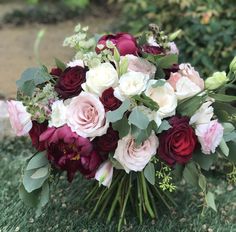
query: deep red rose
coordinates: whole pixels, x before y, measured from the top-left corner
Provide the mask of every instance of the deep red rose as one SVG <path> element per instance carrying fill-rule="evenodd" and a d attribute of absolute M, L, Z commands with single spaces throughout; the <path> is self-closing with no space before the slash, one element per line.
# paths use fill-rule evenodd
<path fill-rule="evenodd" d="M 121 56 L 126 56 L 124 55 L 130 54 L 137 55 L 138 51 L 137 43 L 135 38 L 131 35 L 127 33 L 118 33 L 114 35 L 112 34 L 105 35 L 100 38 L 98 42 L 98 44 L 101 44 L 105 46 L 106 49 L 106 41 L 111 41 L 117 48 Z M 101 50 L 97 47 L 96 48 L 96 52 L 99 53 L 100 53 Z M 102 51 L 104 49 L 103 47 Z"/>
<path fill-rule="evenodd" d="M 197 140 L 194 130 L 189 124 L 189 118 L 187 117 L 180 117 L 174 116 L 169 120 L 169 124 L 173 127 L 168 130 L 160 134 L 159 139 L 160 144 L 159 145 L 158 151 L 158 155 L 168 164 L 172 166 L 176 163 L 183 164 L 187 163 L 192 157 L 192 153 L 194 150 L 196 146 Z"/>
<path fill-rule="evenodd" d="M 58 77 L 64 72 L 59 68 L 52 68 L 50 74 L 54 76 L 58 76 Z"/>
<path fill-rule="evenodd" d="M 119 133 L 116 131 L 111 127 L 109 127 L 106 134 L 105 134 L 101 136 L 96 138 L 94 141 L 96 149 L 100 154 L 104 155 L 108 155 L 109 152 L 114 151 L 117 147 L 118 142 L 119 138 Z M 105 159 L 108 157 L 104 157 Z"/>
<path fill-rule="evenodd" d="M 107 89 L 102 93 L 102 97 L 101 95 L 100 100 L 104 106 L 105 110 L 106 111 L 112 110 L 110 111 L 112 111 L 118 108 L 119 108 L 119 107 L 122 103 L 121 101 L 114 96 L 114 90 L 112 87 Z"/>
<path fill-rule="evenodd" d="M 147 45 L 149 44 L 144 44 L 146 45 L 143 45 L 140 49 L 141 54 L 142 52 L 151 54 L 155 55 L 164 54 L 164 49 L 162 47 Z"/>
<path fill-rule="evenodd" d="M 57 83 L 56 82 L 55 89 L 56 91 L 62 99 L 66 99 L 71 97 L 79 95 L 79 94 L 82 90 L 81 84 L 85 82 L 86 69 L 82 67 L 78 66 L 74 66 L 76 67 L 69 67 L 66 69 L 64 71 L 60 76 Z"/>
<path fill-rule="evenodd" d="M 48 128 L 48 122 L 46 121 L 43 123 L 39 123 L 35 121 L 33 121 L 33 125 L 30 131 L 29 132 L 30 137 L 32 142 L 32 146 L 36 148 L 38 151 L 42 151 L 46 149 L 45 148 L 44 142 L 40 142 L 39 139 L 40 135 Z"/>
<path fill-rule="evenodd" d="M 92 145 L 89 140 L 80 136 L 73 132 L 71 130 L 68 126 L 64 126 L 59 128 L 52 127 L 47 129 L 40 137 L 40 141 L 45 143 L 46 148 L 47 152 L 47 156 L 49 160 L 56 168 L 67 171 L 67 176 L 69 183 L 73 180 L 75 173 L 78 171 L 85 175 L 86 178 L 90 178 L 94 177 L 95 173 L 101 162 L 101 158 L 93 149 Z"/>

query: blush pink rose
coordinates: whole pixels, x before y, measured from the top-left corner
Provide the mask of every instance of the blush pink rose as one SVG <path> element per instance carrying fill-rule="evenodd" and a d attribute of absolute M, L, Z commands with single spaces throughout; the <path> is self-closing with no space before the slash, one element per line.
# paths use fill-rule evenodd
<path fill-rule="evenodd" d="M 212 120 L 214 121 L 211 121 L 207 124 L 201 124 L 197 125 L 195 130 L 196 134 L 201 145 L 202 152 L 205 154 L 215 153 L 215 150 L 217 146 L 219 146 L 220 143 L 223 137 L 223 133 L 224 129 L 222 125 L 216 120 Z"/>
<path fill-rule="evenodd" d="M 89 137 L 91 138 L 105 134 L 108 128 L 109 124 L 106 122 L 105 111 L 103 104 L 101 102 L 98 97 L 90 93 L 83 92 L 78 96 L 73 98 L 68 106 L 67 116 L 68 120 L 67 124 L 71 129 L 74 132 L 83 137 Z"/>
<path fill-rule="evenodd" d="M 154 78 L 155 77 L 156 69 L 155 65 L 152 64 L 146 60 L 142 58 L 132 55 L 128 55 L 124 56 L 128 59 L 128 71 L 132 71 L 139 72 L 146 74 L 150 76 L 150 78 Z"/>
<path fill-rule="evenodd" d="M 26 111 L 26 107 L 21 103 L 23 102 L 18 101 L 10 100 L 12 101 L 7 101 L 9 117 L 11 125 L 13 129 L 17 136 L 21 136 L 25 135 L 30 131 L 32 127 L 31 114 L 30 114 Z"/>
<path fill-rule="evenodd" d="M 159 143 L 157 136 L 153 133 L 149 138 L 142 143 L 142 144 L 138 145 L 135 143 L 135 139 L 130 135 L 128 135 L 119 140 L 118 143 L 117 149 L 115 150 L 114 157 L 122 166 L 126 172 L 127 174 L 131 171 L 142 171 L 148 163 L 152 157 L 156 154 Z"/>

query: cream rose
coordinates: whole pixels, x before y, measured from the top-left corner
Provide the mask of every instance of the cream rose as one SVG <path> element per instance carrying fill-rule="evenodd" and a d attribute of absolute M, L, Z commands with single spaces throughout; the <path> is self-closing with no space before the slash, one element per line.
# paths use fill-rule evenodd
<path fill-rule="evenodd" d="M 52 109 L 51 118 L 49 122 L 49 127 L 60 127 L 66 124 L 67 115 L 67 109 L 62 100 L 57 100 L 59 101 L 55 101 L 52 105 Z"/>
<path fill-rule="evenodd" d="M 90 92 L 99 96 L 103 93 L 103 91 L 111 87 L 116 87 L 118 83 L 118 74 L 115 68 L 109 63 L 103 63 L 91 69 L 86 73 L 86 81 L 83 85 L 82 83 L 82 87 L 86 92 Z"/>
<path fill-rule="evenodd" d="M 68 106 L 67 115 L 68 120 L 67 123 L 73 132 L 75 132 L 79 135 L 83 137 L 89 137 L 91 138 L 105 134 L 109 125 L 106 121 L 105 112 L 104 108 L 98 97 L 90 93 L 83 92 L 78 96 L 73 98 Z"/>
<path fill-rule="evenodd" d="M 131 171 L 142 171 L 144 168 L 148 163 L 152 157 L 152 156 L 156 154 L 156 151 L 158 147 L 159 143 L 157 136 L 153 133 L 151 136 L 140 145 L 136 144 L 134 139 L 131 135 L 127 135 L 127 136 L 118 141 L 118 145 L 116 151 L 115 149 L 114 157 L 123 167 L 126 172 L 128 173 Z"/>
<path fill-rule="evenodd" d="M 127 55 L 124 57 L 128 59 L 128 71 L 130 71 L 141 72 L 141 73 L 149 75 L 150 78 L 154 78 L 155 77 L 156 69 L 155 65 L 152 64 L 146 60 L 142 58 L 132 55 Z"/>
<path fill-rule="evenodd" d="M 23 102 L 18 101 L 10 100 L 12 101 L 7 101 L 7 107 L 9 115 L 10 122 L 12 127 L 14 131 L 17 136 L 21 136 L 25 135 L 30 131 L 32 127 L 31 114 L 28 113 L 25 106 L 21 103 Z"/>
<path fill-rule="evenodd" d="M 175 110 L 177 106 L 177 99 L 174 90 L 168 82 L 165 82 L 164 85 L 155 87 L 152 86 L 158 81 L 154 80 L 150 80 L 148 83 L 147 88 L 145 92 L 146 96 L 150 97 L 150 98 L 158 104 L 159 108 L 157 112 L 157 113 L 161 119 L 167 117 L 169 117 L 175 114 Z M 164 81 L 166 80 L 161 80 Z"/>
<path fill-rule="evenodd" d="M 119 85 L 116 89 L 115 87 L 114 96 L 122 101 L 124 101 L 126 97 L 127 98 L 132 97 L 132 96 L 141 94 L 146 88 L 147 84 L 148 79 L 149 81 L 149 76 L 146 74 L 139 72 L 138 72 L 131 71 L 121 76 L 119 81 Z"/>

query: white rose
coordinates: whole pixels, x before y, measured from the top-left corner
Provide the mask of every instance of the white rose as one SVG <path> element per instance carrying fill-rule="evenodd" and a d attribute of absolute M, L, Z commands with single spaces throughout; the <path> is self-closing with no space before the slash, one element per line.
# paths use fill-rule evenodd
<path fill-rule="evenodd" d="M 66 119 L 67 109 L 62 100 L 57 100 L 59 101 L 55 101 L 52 105 L 52 109 L 51 118 L 49 122 L 49 127 L 60 127 L 66 124 Z"/>
<path fill-rule="evenodd" d="M 190 124 L 196 124 L 196 125 L 200 124 L 209 123 L 211 119 L 213 116 L 213 107 L 209 105 L 213 104 L 212 103 L 211 101 L 208 101 L 202 104 L 202 105 L 195 113 L 191 118 L 190 120 Z"/>
<path fill-rule="evenodd" d="M 140 72 L 137 72 L 131 71 L 127 73 L 126 73 L 120 77 L 119 84 L 119 85 L 116 89 L 115 87 L 114 96 L 122 101 L 124 101 L 126 97 L 127 98 L 132 97 L 132 96 L 141 94 L 146 88 L 147 82 L 149 80 L 149 76 Z"/>
<path fill-rule="evenodd" d="M 103 63 L 91 69 L 86 73 L 86 83 L 82 84 L 82 88 L 87 92 L 90 92 L 99 96 L 103 93 L 103 91 L 111 87 L 116 87 L 118 83 L 118 74 L 115 68 L 109 63 Z"/>
<path fill-rule="evenodd" d="M 96 170 L 95 179 L 97 180 L 103 185 L 108 187 L 109 188 L 111 184 L 113 175 L 113 167 L 112 162 L 108 160 L 108 161 L 105 162 L 101 164 L 97 171 Z"/>
<path fill-rule="evenodd" d="M 75 60 L 71 61 L 68 63 L 67 64 L 68 67 L 76 67 L 77 66 L 84 67 L 84 63 L 83 60 L 77 59 L 79 60 Z"/>
<path fill-rule="evenodd" d="M 150 160 L 156 153 L 159 143 L 157 136 L 153 133 L 151 136 L 140 145 L 136 144 L 134 139 L 131 135 L 127 135 L 120 140 L 119 139 L 117 148 L 115 151 L 114 158 L 123 166 L 124 170 L 128 173 L 131 171 L 142 171 L 146 165 L 147 165 Z"/>
<path fill-rule="evenodd" d="M 161 119 L 167 117 L 169 117 L 175 114 L 175 110 L 177 106 L 177 99 L 174 90 L 168 82 L 165 82 L 165 84 L 161 86 L 153 87 L 152 86 L 158 81 L 154 80 L 150 80 L 148 83 L 147 88 L 145 92 L 146 96 L 150 97 L 150 98 L 158 104 L 159 108 L 157 112 L 157 113 Z M 164 81 L 166 80 L 161 80 Z"/>
<path fill-rule="evenodd" d="M 88 137 L 93 138 L 105 134 L 109 125 L 106 120 L 105 110 L 103 105 L 100 101 L 98 97 L 90 93 L 82 92 L 81 91 L 80 95 L 73 98 L 67 108 L 67 123 L 71 130 L 81 136 L 86 138 Z"/>
<path fill-rule="evenodd" d="M 132 71 L 139 72 L 146 74 L 150 76 L 150 78 L 154 78 L 155 77 L 156 69 L 155 65 L 154 65 L 146 60 L 142 58 L 132 55 L 127 55 L 124 57 L 128 59 L 128 71 Z"/>

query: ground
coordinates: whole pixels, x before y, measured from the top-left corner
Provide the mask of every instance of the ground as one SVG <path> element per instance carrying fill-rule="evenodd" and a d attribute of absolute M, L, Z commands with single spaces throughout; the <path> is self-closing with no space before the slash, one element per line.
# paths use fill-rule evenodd
<path fill-rule="evenodd" d="M 21 26 L 3 25 L 0 28 L 0 93 L 1 94 L 7 97 L 15 97 L 16 91 L 15 81 L 19 78 L 22 72 L 28 67 L 33 67 L 38 65 L 34 55 L 34 45 L 37 34 L 41 29 L 45 29 L 46 33 L 40 45 L 40 59 L 46 66 L 51 67 L 53 66 L 55 57 L 66 62 L 72 59 L 73 55 L 73 51 L 68 48 L 63 48 L 62 43 L 65 37 L 72 34 L 74 26 L 79 23 L 90 26 L 90 32 L 95 33 L 109 30 L 116 19 L 116 15 L 107 17 L 107 13 L 103 14 L 100 14 L 98 18 L 96 15 L 89 15 L 78 20 L 68 21 L 56 24 L 57 25 L 46 25 L 32 24 Z M 22 3 L 0 3 L 0 18 L 7 12 L 11 11 L 13 9 L 17 9 L 22 8 Z M 102 10 L 99 7 L 98 10 Z"/>

